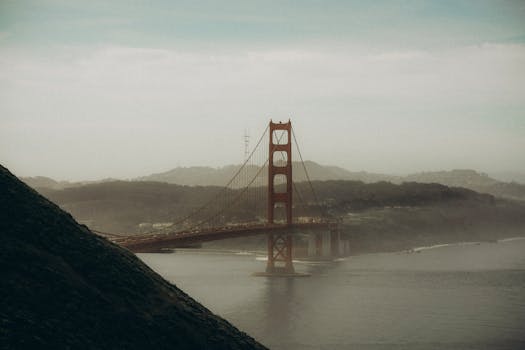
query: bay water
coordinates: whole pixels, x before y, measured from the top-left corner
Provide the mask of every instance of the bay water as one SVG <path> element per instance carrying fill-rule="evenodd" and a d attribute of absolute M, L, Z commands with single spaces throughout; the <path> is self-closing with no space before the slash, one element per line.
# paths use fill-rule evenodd
<path fill-rule="evenodd" d="M 405 252 L 358 255 L 332 262 L 316 262 L 298 261 L 294 263 L 297 271 L 309 273 L 310 277 L 282 278 L 254 277 L 251 273 L 265 271 L 264 257 L 246 252 L 217 252 L 194 250 L 178 250 L 170 254 L 138 254 L 141 259 L 157 272 L 215 313 L 221 316 L 271 349 L 525 349 L 525 239 L 510 239 L 491 243 L 468 243 L 419 248 Z"/>

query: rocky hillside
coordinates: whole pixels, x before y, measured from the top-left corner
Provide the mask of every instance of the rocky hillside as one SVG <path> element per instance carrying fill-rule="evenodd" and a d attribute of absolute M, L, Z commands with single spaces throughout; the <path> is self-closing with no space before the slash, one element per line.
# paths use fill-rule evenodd
<path fill-rule="evenodd" d="M 0 264 L 2 271 L 0 286 L 0 348 L 7 349 L 248 349 L 260 349 L 265 348 L 226 321 L 214 315 L 176 287 L 156 274 L 131 253 L 114 245 L 90 232 L 87 228 L 76 223 L 70 215 L 22 183 L 6 169 L 0 166 L 0 233 L 2 245 L 0 252 Z"/>

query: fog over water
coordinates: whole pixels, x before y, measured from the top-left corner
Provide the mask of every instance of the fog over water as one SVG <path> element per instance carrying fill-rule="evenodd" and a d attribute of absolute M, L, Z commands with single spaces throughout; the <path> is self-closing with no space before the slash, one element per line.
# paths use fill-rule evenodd
<path fill-rule="evenodd" d="M 295 263 L 296 269 L 311 273 L 311 278 L 264 278 L 251 276 L 252 272 L 264 270 L 265 262 L 261 257 L 240 254 L 179 251 L 173 254 L 139 254 L 140 258 L 163 276 L 176 284 L 206 306 L 272 349 L 516 349 L 525 347 L 525 293 L 525 239 L 494 243 L 462 244 L 423 249 L 418 253 L 389 253 L 354 256 L 335 263 Z"/>

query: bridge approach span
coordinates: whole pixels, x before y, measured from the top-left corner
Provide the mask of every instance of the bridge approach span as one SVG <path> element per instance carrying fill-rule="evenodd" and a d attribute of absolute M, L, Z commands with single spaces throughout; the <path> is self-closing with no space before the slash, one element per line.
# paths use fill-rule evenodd
<path fill-rule="evenodd" d="M 192 231 L 172 232 L 142 235 L 135 235 L 119 237 L 106 237 L 110 240 L 134 252 L 142 252 L 155 251 L 164 248 L 173 248 L 192 244 L 231 238 L 251 236 L 256 235 L 277 233 L 288 234 L 300 232 L 323 230 L 324 231 L 337 229 L 337 224 L 326 222 L 309 222 L 305 223 L 279 224 L 246 224 L 195 230 Z"/>

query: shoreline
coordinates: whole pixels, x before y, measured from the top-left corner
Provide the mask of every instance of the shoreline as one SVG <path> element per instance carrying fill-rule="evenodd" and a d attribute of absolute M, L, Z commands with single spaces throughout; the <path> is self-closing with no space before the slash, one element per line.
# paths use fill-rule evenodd
<path fill-rule="evenodd" d="M 427 246 L 421 246 L 408 249 L 400 252 L 407 252 L 411 253 L 416 252 L 420 252 L 426 250 L 436 249 L 446 247 L 455 246 L 478 245 L 485 243 L 503 243 L 515 241 L 520 240 L 525 240 L 525 236 L 514 236 L 512 237 L 505 238 L 492 241 L 467 241 L 450 243 L 446 243 Z"/>
<path fill-rule="evenodd" d="M 525 235 L 523 236 L 514 236 L 491 241 L 467 241 L 437 244 L 425 246 L 419 246 L 397 251 L 388 251 L 351 254 L 347 256 L 334 258 L 331 260 L 312 260 L 301 258 L 297 259 L 293 259 L 293 263 L 306 264 L 325 264 L 331 262 L 343 261 L 351 257 L 374 254 L 383 254 L 387 253 L 402 254 L 407 254 L 420 253 L 424 251 L 455 246 L 461 246 L 478 245 L 486 243 L 496 244 L 499 243 L 506 243 L 521 240 L 525 240 Z M 260 250 L 222 249 L 194 248 L 174 248 L 168 253 L 170 254 L 180 252 L 178 253 L 207 254 L 225 255 L 246 256 L 254 256 L 256 260 L 262 261 L 266 261 L 268 257 L 266 251 Z M 167 254 L 165 253 L 137 253 L 140 254 Z"/>

